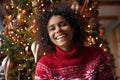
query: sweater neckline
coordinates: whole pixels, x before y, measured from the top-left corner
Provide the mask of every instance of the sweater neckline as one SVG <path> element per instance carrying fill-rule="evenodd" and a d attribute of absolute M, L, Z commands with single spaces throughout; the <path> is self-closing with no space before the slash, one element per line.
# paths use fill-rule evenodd
<path fill-rule="evenodd" d="M 69 58 L 74 58 L 78 53 L 80 49 L 79 50 L 80 46 L 78 43 L 75 43 L 73 49 L 71 51 L 67 52 L 66 52 L 62 50 L 58 47 L 56 45 L 56 54 L 58 57 L 67 59 L 67 58 L 71 59 Z"/>

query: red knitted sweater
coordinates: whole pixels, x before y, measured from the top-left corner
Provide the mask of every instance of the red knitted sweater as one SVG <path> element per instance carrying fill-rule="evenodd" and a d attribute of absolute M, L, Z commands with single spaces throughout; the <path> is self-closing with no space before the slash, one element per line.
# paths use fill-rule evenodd
<path fill-rule="evenodd" d="M 73 50 L 69 52 L 65 52 L 61 50 L 57 47 L 56 48 L 56 52 L 50 54 L 41 58 L 38 62 L 36 67 L 35 76 L 35 80 L 114 80 L 113 77 L 112 72 L 109 66 L 108 67 L 107 59 L 102 50 L 103 49 L 93 46 L 95 47 L 80 47 L 79 45 L 75 45 L 74 49 Z"/>

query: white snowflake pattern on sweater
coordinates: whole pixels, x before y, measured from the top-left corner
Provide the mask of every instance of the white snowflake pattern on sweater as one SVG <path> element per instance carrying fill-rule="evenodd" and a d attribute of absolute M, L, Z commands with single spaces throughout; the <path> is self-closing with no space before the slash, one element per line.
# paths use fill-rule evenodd
<path fill-rule="evenodd" d="M 95 72 L 95 70 L 93 69 L 86 71 L 85 75 L 84 73 L 85 79 L 90 80 L 94 80 Z"/>

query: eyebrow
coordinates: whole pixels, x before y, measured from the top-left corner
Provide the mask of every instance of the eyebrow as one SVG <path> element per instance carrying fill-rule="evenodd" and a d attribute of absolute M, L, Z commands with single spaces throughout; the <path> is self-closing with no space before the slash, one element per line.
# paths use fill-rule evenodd
<path fill-rule="evenodd" d="M 66 20 L 61 20 L 61 21 L 56 24 L 58 25 L 59 23 L 66 22 Z M 55 25 L 53 24 L 49 25 L 46 27 L 53 27 Z"/>
<path fill-rule="evenodd" d="M 52 25 L 48 25 L 47 28 L 55 26 L 54 25 L 53 23 Z"/>

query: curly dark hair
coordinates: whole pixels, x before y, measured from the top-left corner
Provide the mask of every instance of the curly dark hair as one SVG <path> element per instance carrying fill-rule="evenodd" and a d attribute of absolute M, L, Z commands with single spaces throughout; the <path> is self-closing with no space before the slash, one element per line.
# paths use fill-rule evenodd
<path fill-rule="evenodd" d="M 52 47 L 50 48 L 55 49 L 55 47 L 53 43 L 51 41 L 48 35 L 47 27 L 49 19 L 54 15 L 59 15 L 65 18 L 74 30 L 73 37 L 73 41 L 76 42 L 81 43 L 79 44 L 83 45 L 83 42 L 85 38 L 84 37 L 84 30 L 83 28 L 85 25 L 86 24 L 83 18 L 80 14 L 76 14 L 70 7 L 70 6 L 63 4 L 58 5 L 56 6 L 57 5 L 52 6 L 50 10 L 46 10 L 46 11 L 37 15 L 36 20 L 36 25 L 38 28 L 38 30 L 36 34 L 36 39 L 39 43 L 42 49 L 42 50 L 47 51 L 45 50 L 49 48 L 47 47 Z"/>

